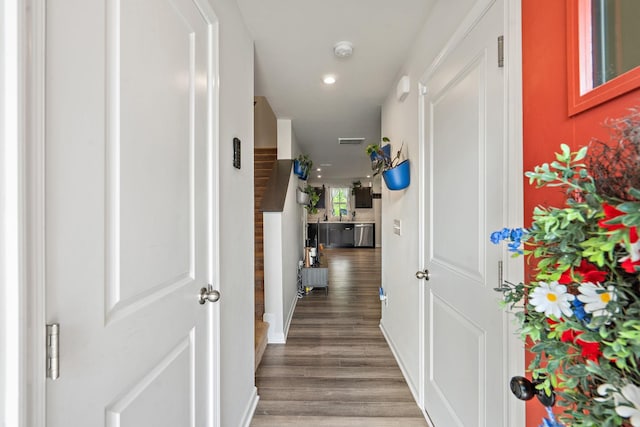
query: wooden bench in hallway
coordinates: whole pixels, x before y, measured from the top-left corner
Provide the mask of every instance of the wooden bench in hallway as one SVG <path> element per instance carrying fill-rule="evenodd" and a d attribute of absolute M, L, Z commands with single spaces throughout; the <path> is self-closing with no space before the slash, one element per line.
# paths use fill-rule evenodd
<path fill-rule="evenodd" d="M 329 267 L 330 292 L 326 296 L 323 289 L 314 290 L 298 301 L 285 345 L 278 344 L 268 345 L 255 376 L 260 398 L 251 427 L 319 426 L 328 427 L 410 427 L 427 425 L 379 328 L 380 304 L 378 289 L 380 285 L 380 249 L 328 249 L 323 252 Z"/>

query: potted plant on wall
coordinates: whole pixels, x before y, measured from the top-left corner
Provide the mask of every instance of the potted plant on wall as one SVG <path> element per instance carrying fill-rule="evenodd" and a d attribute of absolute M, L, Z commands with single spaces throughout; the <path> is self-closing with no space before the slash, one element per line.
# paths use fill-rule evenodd
<path fill-rule="evenodd" d="M 315 188 L 309 185 L 305 185 L 307 186 L 303 188 L 298 187 L 296 194 L 297 203 L 303 205 L 307 210 L 310 214 L 314 214 L 318 212 L 318 210 L 316 206 L 320 198 L 319 194 L 315 190 Z"/>
<path fill-rule="evenodd" d="M 317 205 L 320 199 L 320 195 L 316 192 L 314 187 L 307 185 L 305 188 L 305 193 L 309 195 L 309 202 L 305 206 L 305 208 L 309 214 L 315 214 L 318 212 Z"/>
<path fill-rule="evenodd" d="M 381 173 L 389 190 L 401 190 L 407 188 L 410 183 L 410 164 L 408 159 L 400 162 L 403 144 L 392 159 L 389 148 L 387 151 L 386 147 L 390 147 L 390 139 L 383 136 L 382 141 L 388 144 L 382 147 L 378 144 L 371 144 L 366 147 L 366 151 L 372 160 L 372 170 L 374 170 L 374 176 Z"/>
<path fill-rule="evenodd" d="M 294 161 L 294 172 L 301 180 L 306 180 L 313 164 L 312 160 L 310 159 L 308 155 L 304 154 L 300 154 Z"/>

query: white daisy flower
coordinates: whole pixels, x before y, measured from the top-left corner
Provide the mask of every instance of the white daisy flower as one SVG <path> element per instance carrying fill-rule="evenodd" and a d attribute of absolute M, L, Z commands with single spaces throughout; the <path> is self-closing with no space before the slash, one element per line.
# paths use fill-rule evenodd
<path fill-rule="evenodd" d="M 543 282 L 539 282 L 537 286 L 530 295 L 530 303 L 535 307 L 535 311 L 540 312 L 544 312 L 545 316 L 549 317 L 553 316 L 557 319 L 561 318 L 563 313 L 567 317 L 571 317 L 573 313 L 570 302 L 575 299 L 574 295 L 568 294 L 566 286 L 555 281 L 550 283 Z"/>
<path fill-rule="evenodd" d="M 603 286 L 589 282 L 586 282 L 581 284 L 578 288 L 580 295 L 577 296 L 578 300 L 585 304 L 585 311 L 594 315 L 592 316 L 610 316 L 611 314 L 606 308 L 609 301 L 615 300 L 614 286 L 609 286 L 605 289 Z"/>
<path fill-rule="evenodd" d="M 613 396 L 616 407 L 619 404 L 621 396 L 617 391 L 616 387 L 608 383 L 598 385 L 597 389 L 597 393 L 603 397 L 594 397 L 594 400 L 600 402 L 605 402 Z"/>
<path fill-rule="evenodd" d="M 621 389 L 621 393 L 624 398 L 630 405 L 620 405 L 616 406 L 616 413 L 622 417 L 629 418 L 632 426 L 635 427 L 640 427 L 640 388 L 632 384 L 627 384 Z"/>
<path fill-rule="evenodd" d="M 631 262 L 636 262 L 640 260 L 640 239 L 635 242 L 630 244 L 630 251 L 628 255 L 619 259 L 619 263 L 627 260 L 631 260 Z"/>

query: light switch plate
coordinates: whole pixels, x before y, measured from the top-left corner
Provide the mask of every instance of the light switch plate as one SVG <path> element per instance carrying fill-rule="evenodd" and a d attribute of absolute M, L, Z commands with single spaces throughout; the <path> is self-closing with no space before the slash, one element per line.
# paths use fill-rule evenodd
<path fill-rule="evenodd" d="M 394 218 L 393 226 L 393 230 L 394 234 L 399 235 L 401 235 L 401 220 L 395 219 Z"/>

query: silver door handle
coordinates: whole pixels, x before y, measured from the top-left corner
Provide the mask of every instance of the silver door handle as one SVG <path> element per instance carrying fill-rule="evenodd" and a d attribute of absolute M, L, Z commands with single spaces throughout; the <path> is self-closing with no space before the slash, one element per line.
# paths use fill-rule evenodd
<path fill-rule="evenodd" d="M 203 305 L 207 302 L 218 302 L 221 296 L 219 291 L 213 289 L 211 285 L 208 285 L 208 287 L 204 287 L 200 289 L 199 299 L 198 300 L 199 304 Z"/>
<path fill-rule="evenodd" d="M 415 276 L 419 279 L 423 279 L 428 281 L 430 278 L 430 274 L 429 270 L 425 268 L 424 271 L 420 271 L 416 272 Z"/>

